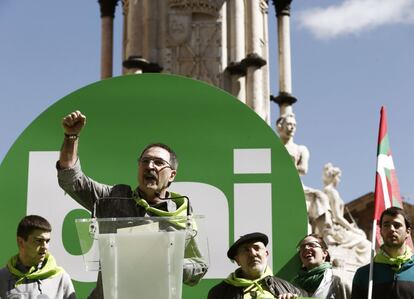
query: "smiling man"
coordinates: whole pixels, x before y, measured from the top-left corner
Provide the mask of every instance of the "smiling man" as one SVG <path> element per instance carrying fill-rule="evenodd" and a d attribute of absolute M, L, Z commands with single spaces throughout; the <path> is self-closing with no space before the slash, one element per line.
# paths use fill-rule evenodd
<path fill-rule="evenodd" d="M 134 189 L 125 184 L 110 185 L 99 183 L 88 177 L 82 172 L 77 152 L 80 133 L 86 123 L 86 117 L 79 111 L 75 111 L 64 117 L 62 123 L 64 131 L 64 139 L 60 154 L 60 158 L 57 164 L 59 184 L 65 192 L 94 215 L 101 218 L 116 217 L 128 217 L 161 216 L 165 217 L 184 216 L 191 210 L 187 198 L 167 190 L 176 177 L 178 165 L 177 157 L 174 151 L 167 145 L 160 143 L 151 144 L 144 148 L 138 159 L 138 186 Z M 187 246 L 183 269 L 183 282 L 188 285 L 196 285 L 205 274 L 207 270 L 207 266 L 203 259 L 198 255 L 197 250 L 190 250 Z M 88 298 L 103 298 L 102 284 L 99 275 L 97 287 Z"/>
<path fill-rule="evenodd" d="M 257 232 L 245 235 L 239 238 L 229 249 L 227 253 L 228 258 L 237 263 L 239 267 L 236 271 L 232 273 L 222 282 L 212 288 L 209 292 L 208 299 L 264 299 L 279 298 L 283 299 L 296 298 L 299 296 L 307 296 L 306 292 L 297 288 L 285 280 L 275 277 L 267 263 L 269 252 L 266 247 L 268 243 L 268 237 L 264 234 Z"/>
<path fill-rule="evenodd" d="M 76 297 L 73 285 L 69 276 L 64 270 L 56 265 L 56 261 L 49 252 L 49 247 L 51 227 L 49 222 L 41 216 L 34 215 L 30 215 L 23 218 L 18 225 L 17 236 L 18 254 L 10 259 L 6 267 L 0 270 L 0 298 L 26 298 L 75 299 Z"/>
<path fill-rule="evenodd" d="M 382 214 L 380 220 L 380 232 L 384 242 L 374 259 L 373 278 L 373 288 L 372 299 L 379 299 L 414 298 L 414 257 L 412 252 L 406 241 L 409 238 L 411 230 L 411 222 L 407 214 L 400 208 L 396 207 L 392 207 L 385 210 Z M 368 288 L 369 264 L 358 269 L 353 279 L 352 294 L 351 299 L 367 299 Z"/>

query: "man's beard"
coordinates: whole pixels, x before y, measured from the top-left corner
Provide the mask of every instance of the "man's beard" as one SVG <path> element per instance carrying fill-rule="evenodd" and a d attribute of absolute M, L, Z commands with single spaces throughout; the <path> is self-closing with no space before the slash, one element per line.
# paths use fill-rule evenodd
<path fill-rule="evenodd" d="M 401 240 L 402 239 L 398 238 L 399 239 L 393 242 L 393 241 L 386 240 L 388 239 L 383 238 L 384 242 L 384 245 L 387 247 L 397 249 L 397 248 L 401 248 L 403 245 L 404 247 L 405 239 Z"/>
<path fill-rule="evenodd" d="M 262 264 L 254 264 L 256 265 L 252 266 L 250 272 L 256 274 L 257 276 L 261 276 L 263 274 L 266 267 L 266 265 Z"/>

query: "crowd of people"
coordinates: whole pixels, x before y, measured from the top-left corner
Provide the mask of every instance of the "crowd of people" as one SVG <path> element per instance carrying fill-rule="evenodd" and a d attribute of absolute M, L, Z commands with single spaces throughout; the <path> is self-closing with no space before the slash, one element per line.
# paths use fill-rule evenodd
<path fill-rule="evenodd" d="M 77 152 L 80 133 L 86 123 L 86 118 L 80 111 L 75 111 L 63 118 L 64 138 L 57 167 L 59 185 L 71 197 L 97 217 L 185 216 L 191 209 L 190 204 L 186 197 L 169 191 L 169 187 L 176 177 L 178 166 L 177 154 L 168 146 L 160 143 L 150 144 L 143 150 L 138 159 L 137 188 L 122 184 L 112 186 L 97 182 L 83 173 Z M 322 236 L 315 234 L 308 235 L 298 242 L 297 252 L 302 265 L 294 279 L 290 282 L 274 275 L 268 263 L 269 250 L 267 248 L 269 237 L 259 232 L 252 232 L 241 237 L 232 244 L 227 252 L 227 257 L 239 266 L 229 276 L 208 291 L 208 299 L 286 299 L 302 297 L 346 299 L 358 299 L 367 298 L 369 281 L 369 265 L 359 268 L 354 277 L 352 286 L 334 273 L 328 248 Z M 76 298 L 75 290 L 69 275 L 60 267 L 48 249 L 52 227 L 46 219 L 37 215 L 24 216 L 18 225 L 17 232 L 18 253 L 9 260 L 4 268 L 0 269 L 0 298 Z M 407 243 L 411 230 L 411 223 L 407 214 L 401 208 L 391 207 L 382 212 L 380 223 L 380 232 L 384 243 L 374 258 L 372 299 L 414 298 L 414 256 Z M 208 271 L 208 265 L 198 251 L 186 250 L 183 266 L 183 283 L 191 286 L 196 285 Z M 96 287 L 87 298 L 104 298 L 101 275 L 98 275 Z"/>

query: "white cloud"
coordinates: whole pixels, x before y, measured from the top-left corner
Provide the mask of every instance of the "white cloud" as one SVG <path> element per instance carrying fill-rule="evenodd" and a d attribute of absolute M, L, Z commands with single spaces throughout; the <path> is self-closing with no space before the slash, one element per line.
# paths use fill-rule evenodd
<path fill-rule="evenodd" d="M 344 0 L 341 4 L 324 8 L 316 8 L 303 11 L 298 14 L 300 24 L 311 31 L 317 37 L 323 39 L 333 38 L 341 35 L 354 34 L 381 26 L 386 25 L 400 23 L 414 23 L 414 0 Z"/>

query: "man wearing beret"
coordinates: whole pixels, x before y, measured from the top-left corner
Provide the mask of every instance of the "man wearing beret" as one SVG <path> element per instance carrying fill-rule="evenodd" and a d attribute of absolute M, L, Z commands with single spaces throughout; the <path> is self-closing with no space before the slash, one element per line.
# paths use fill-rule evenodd
<path fill-rule="evenodd" d="M 307 296 L 306 292 L 294 286 L 285 280 L 275 277 L 267 263 L 267 259 L 269 252 L 266 247 L 268 243 L 268 237 L 264 234 L 256 232 L 241 236 L 229 249 L 227 253 L 228 258 L 237 263 L 239 267 L 236 271 L 232 273 L 223 281 L 211 289 L 208 295 L 208 299 L 273 299 L 271 298 L 284 299 L 296 298 L 299 296 Z"/>

